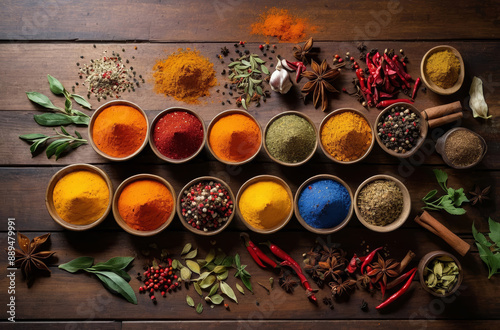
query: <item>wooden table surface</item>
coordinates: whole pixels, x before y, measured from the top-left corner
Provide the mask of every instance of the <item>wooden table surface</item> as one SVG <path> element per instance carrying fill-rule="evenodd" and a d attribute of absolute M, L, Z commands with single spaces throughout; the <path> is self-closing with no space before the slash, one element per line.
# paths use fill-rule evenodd
<path fill-rule="evenodd" d="M 477 1 L 376 1 L 362 0 L 340 1 L 243 1 L 239 0 L 183 1 L 139 0 L 117 1 L 3 0 L 0 15 L 0 107 L 1 111 L 0 132 L 0 248 L 7 248 L 7 218 L 15 218 L 16 229 L 31 237 L 52 232 L 50 249 L 56 251 L 57 259 L 51 264 L 52 276 L 39 278 L 29 290 L 17 271 L 15 291 L 17 327 L 29 329 L 147 329 L 151 328 L 270 329 L 280 327 L 305 328 L 333 327 L 346 328 L 498 328 L 500 324 L 500 275 L 487 280 L 488 270 L 479 257 L 471 232 L 472 222 L 482 233 L 488 230 L 487 217 L 500 221 L 498 188 L 500 184 L 500 65 L 498 59 L 500 48 L 500 2 L 492 0 Z M 460 51 L 465 63 L 465 81 L 459 93 L 446 97 L 420 90 L 414 106 L 421 109 L 458 100 L 466 104 L 472 76 L 482 77 L 485 97 L 493 116 L 491 120 L 473 119 L 469 108 L 460 124 L 481 134 L 488 143 L 488 152 L 482 163 L 472 170 L 459 171 L 447 167 L 434 149 L 434 139 L 443 129 L 432 130 L 420 155 L 404 161 L 388 156 L 378 147 L 360 164 L 344 166 L 332 163 L 318 150 L 312 160 L 298 168 L 282 167 L 271 161 L 263 151 L 249 164 L 239 167 L 228 167 L 214 160 L 206 150 L 193 161 L 181 166 L 165 164 L 158 160 L 148 146 L 139 156 L 125 163 L 110 163 L 86 145 L 57 161 L 41 155 L 31 158 L 28 147 L 18 136 L 30 132 L 49 133 L 52 129 L 38 126 L 31 118 L 40 110 L 26 99 L 24 91 L 39 91 L 51 96 L 45 75 L 55 75 L 67 88 L 78 81 L 76 62 L 85 63 L 105 51 L 125 51 L 124 56 L 130 58 L 135 70 L 146 78 L 146 83 L 122 98 L 139 104 L 147 113 L 150 120 L 162 109 L 185 104 L 154 93 L 151 75 L 154 61 L 182 47 L 196 48 L 215 63 L 219 85 L 200 104 L 187 106 L 199 113 L 207 124 L 216 114 L 233 106 L 220 104 L 228 98 L 215 91 L 227 81 L 220 73 L 227 63 L 221 64 L 214 55 L 225 45 L 231 50 L 230 57 L 235 57 L 233 44 L 241 39 L 247 41 L 247 49 L 254 50 L 266 40 L 261 36 L 250 35 L 250 24 L 270 5 L 281 6 L 308 18 L 318 26 L 313 36 L 321 50 L 320 57 L 331 61 L 332 54 L 357 53 L 356 41 L 364 41 L 368 48 L 404 50 L 410 61 L 407 68 L 412 77 L 419 77 L 421 58 L 428 49 L 441 44 L 450 44 Z M 198 237 L 184 230 L 177 217 L 166 231 L 152 238 L 135 238 L 119 228 L 111 215 L 94 230 L 78 233 L 66 231 L 50 218 L 44 203 L 45 190 L 51 176 L 67 164 L 86 163 L 97 165 L 109 174 L 115 187 L 126 178 L 136 173 L 153 173 L 165 177 L 177 191 L 192 178 L 211 174 L 226 180 L 235 193 L 247 179 L 260 174 L 272 174 L 284 178 L 294 192 L 303 181 L 316 174 L 327 173 L 339 176 L 354 190 L 368 177 L 380 173 L 395 175 L 406 184 L 412 197 L 412 210 L 409 218 L 402 228 L 387 234 L 370 233 L 354 216 L 346 228 L 330 237 L 350 253 L 364 254 L 362 241 L 372 247 L 386 244 L 393 257 L 401 259 L 409 248 L 417 254 L 414 265 L 428 252 L 439 249 L 459 255 L 440 239 L 417 225 L 413 219 L 423 205 L 420 199 L 437 185 L 431 169 L 444 169 L 449 175 L 449 185 L 471 191 L 476 183 L 482 187 L 492 185 L 491 200 L 481 207 L 465 206 L 467 213 L 463 217 L 433 212 L 437 219 L 473 246 L 471 252 L 460 260 L 464 268 L 463 285 L 452 299 L 437 299 L 431 296 L 415 280 L 409 293 L 383 314 L 373 308 L 383 300 L 378 291 L 374 296 L 358 289 L 348 302 L 336 303 L 333 311 L 321 303 L 316 306 L 308 302 L 299 287 L 292 296 L 275 287 L 271 296 L 256 284 L 267 282 L 272 273 L 261 269 L 250 259 L 238 237 L 245 226 L 236 218 L 223 233 L 212 238 Z M 192 288 L 175 293 L 153 305 L 146 295 L 138 295 L 138 305 L 133 305 L 106 291 L 96 279 L 82 274 L 71 275 L 56 266 L 80 256 L 93 256 L 100 262 L 114 256 L 136 256 L 130 275 L 141 271 L 144 258 L 140 252 L 153 242 L 177 255 L 186 241 L 195 244 L 203 255 L 207 253 L 212 239 L 229 254 L 239 253 L 252 276 L 255 295 L 238 296 L 239 304 L 230 303 L 231 311 L 207 306 L 200 316 L 185 304 L 185 295 L 198 296 Z M 309 115 L 318 126 L 325 114 L 308 103 L 303 105 L 297 85 L 286 97 L 275 94 L 260 108 L 250 107 L 249 111 L 264 126 L 271 117 L 285 110 L 297 110 Z M 293 217 L 284 229 L 268 237 L 250 234 L 255 241 L 272 240 L 299 260 L 314 242 L 316 235 L 306 232 Z M 373 123 L 379 111 L 375 109 L 363 110 L 354 98 L 342 93 L 331 97 L 329 110 L 346 107 L 361 109 Z M 0 301 L 6 310 L 8 280 L 4 266 L 0 273 Z M 292 44 L 277 43 L 276 53 L 291 59 Z M 345 70 L 335 87 L 349 86 L 355 74 Z M 11 328 L 4 309 L 0 328 Z M 359 310 L 363 299 L 370 305 L 367 313 Z M 330 295 L 324 288 L 317 295 L 320 300 Z M 7 266 L 7 254 L 1 253 L 0 263 Z M 80 84 L 75 91 L 86 96 L 86 90 Z M 133 277 L 131 284 L 135 290 L 140 283 Z M 100 104 L 92 97 L 91 102 L 95 110 Z"/>

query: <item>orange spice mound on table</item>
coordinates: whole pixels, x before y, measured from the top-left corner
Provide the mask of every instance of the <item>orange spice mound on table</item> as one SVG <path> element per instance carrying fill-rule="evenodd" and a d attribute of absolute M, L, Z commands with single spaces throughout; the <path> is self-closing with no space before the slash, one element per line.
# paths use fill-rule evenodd
<path fill-rule="evenodd" d="M 123 189 L 118 200 L 118 210 L 120 215 L 130 228 L 141 231 L 149 231 L 157 229 L 166 222 L 173 211 L 173 198 L 169 189 L 163 184 L 155 180 L 144 179 L 131 182 Z"/>
<path fill-rule="evenodd" d="M 156 93 L 174 97 L 176 100 L 188 103 L 199 103 L 199 98 L 210 95 L 209 89 L 217 84 L 215 76 L 215 71 L 211 62 L 198 51 L 188 49 L 184 50 L 180 48 L 177 52 L 172 54 L 167 58 L 163 60 L 157 60 L 153 68 L 153 76 L 155 80 L 155 85 L 154 89 Z"/>
<path fill-rule="evenodd" d="M 253 156 L 258 150 L 261 144 L 261 131 L 257 123 L 251 117 L 241 114 L 230 114 L 219 119 L 212 127 L 209 137 L 210 146 L 215 154 L 222 160 L 230 162 L 241 162 Z"/>
<path fill-rule="evenodd" d="M 304 39 L 307 33 L 314 32 L 317 28 L 309 24 L 308 19 L 297 17 L 290 15 L 288 10 L 274 7 L 260 15 L 259 21 L 251 25 L 252 30 L 251 31 L 252 34 L 258 34 L 271 37 L 277 37 L 280 41 L 287 42 L 298 42 Z"/>
<path fill-rule="evenodd" d="M 143 114 L 138 110 L 130 106 L 118 105 L 114 105 L 106 108 L 99 114 L 94 123 L 92 134 L 94 142 L 98 149 L 110 156 L 120 158 L 126 157 L 137 151 L 141 146 L 146 138 L 147 128 L 147 122 Z"/>

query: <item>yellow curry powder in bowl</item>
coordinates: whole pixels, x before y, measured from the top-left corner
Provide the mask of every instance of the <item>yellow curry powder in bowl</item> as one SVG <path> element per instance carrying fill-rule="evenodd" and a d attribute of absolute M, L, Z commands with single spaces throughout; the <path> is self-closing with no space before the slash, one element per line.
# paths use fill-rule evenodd
<path fill-rule="evenodd" d="M 60 218 L 69 223 L 75 225 L 88 225 L 96 221 L 102 217 L 107 210 L 110 200 L 110 193 L 107 182 L 98 174 L 85 170 L 80 170 L 69 173 L 62 177 L 55 185 L 53 192 L 53 203 L 56 211 Z"/>

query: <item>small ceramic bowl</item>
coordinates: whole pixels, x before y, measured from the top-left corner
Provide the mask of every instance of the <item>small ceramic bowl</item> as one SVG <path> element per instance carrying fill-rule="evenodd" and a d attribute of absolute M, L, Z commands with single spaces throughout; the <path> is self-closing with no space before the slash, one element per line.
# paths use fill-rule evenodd
<path fill-rule="evenodd" d="M 424 256 L 420 261 L 418 267 L 418 274 L 421 284 L 425 291 L 429 292 L 432 295 L 438 297 L 445 297 L 449 296 L 453 294 L 457 291 L 461 284 L 463 279 L 463 270 L 461 265 L 457 258 L 453 255 L 447 252 L 443 251 L 432 251 Z M 426 285 L 425 280 L 425 276 L 427 273 L 425 270 L 432 260 L 438 257 L 447 257 L 452 259 L 456 264 L 459 270 L 459 273 L 457 281 L 454 286 L 450 291 L 443 295 L 438 293 L 434 291 Z"/>
<path fill-rule="evenodd" d="M 322 121 L 320 125 L 318 137 L 320 141 L 320 146 L 325 155 L 330 159 L 335 162 L 341 164 L 351 164 L 359 162 L 366 158 L 369 154 L 373 148 L 375 140 L 375 133 L 373 127 L 368 119 L 364 113 L 355 109 L 344 108 L 338 109 L 334 111 L 325 117 Z M 370 127 L 372 133 L 372 137 L 370 145 L 364 154 L 360 158 L 350 161 L 341 161 L 332 156 L 326 149 L 323 144 L 321 137 L 322 132 L 325 125 L 329 120 L 331 118 L 336 115 L 340 114 L 345 112 L 352 112 L 357 114 L 364 118 Z"/>
<path fill-rule="evenodd" d="M 452 129 L 447 132 L 437 140 L 436 145 L 436 150 L 441 156 L 444 162 L 449 166 L 456 169 L 468 169 L 473 167 L 480 163 L 487 152 L 487 145 L 483 137 L 476 133 L 468 129 L 462 127 L 458 127 Z M 454 132 L 460 130 L 467 131 L 477 136 L 480 140 L 483 145 L 483 152 L 477 161 L 467 166 L 458 166 L 453 164 L 448 158 L 446 154 L 445 149 L 446 141 L 450 134 Z"/>
<path fill-rule="evenodd" d="M 236 200 L 232 191 L 228 184 L 222 180 L 218 178 L 210 176 L 203 176 L 195 179 L 186 184 L 179 193 L 177 200 L 177 213 L 180 220 L 183 226 L 190 231 L 198 235 L 207 236 L 212 236 L 217 234 L 223 231 L 231 222 L 234 217 L 235 213 L 235 202 Z M 233 211 L 224 225 L 215 230 L 209 231 L 205 231 L 197 229 L 189 225 L 182 214 L 182 210 L 181 201 L 182 200 L 184 191 L 188 190 L 190 187 L 202 181 L 213 181 L 221 184 L 225 187 L 228 192 L 230 197 L 233 202 Z"/>
<path fill-rule="evenodd" d="M 354 209 L 357 217 L 362 224 L 369 229 L 376 232 L 390 232 L 395 230 L 404 224 L 408 217 L 410 213 L 411 209 L 411 198 L 408 190 L 404 184 L 400 181 L 394 177 L 387 175 L 376 175 L 369 178 L 359 185 L 354 196 Z M 358 197 L 361 190 L 368 184 L 377 180 L 387 180 L 395 182 L 399 189 L 400 189 L 403 196 L 403 208 L 399 217 L 395 219 L 392 223 L 385 226 L 379 226 L 368 223 L 364 218 L 358 206 Z"/>
<path fill-rule="evenodd" d="M 151 236 L 155 235 L 161 232 L 169 226 L 173 219 L 175 215 L 176 195 L 174 190 L 172 186 L 168 181 L 161 177 L 156 175 L 150 174 L 137 174 L 123 181 L 118 187 L 115 194 L 112 207 L 113 213 L 115 220 L 119 226 L 127 232 L 133 235 L 138 236 L 144 237 Z M 154 230 L 148 231 L 143 231 L 134 229 L 128 226 L 120 214 L 118 208 L 118 201 L 123 190 L 127 185 L 138 180 L 154 180 L 159 182 L 166 186 L 172 195 L 173 201 L 173 208 L 171 213 L 168 219 L 161 226 Z"/>
<path fill-rule="evenodd" d="M 239 190 L 236 200 L 236 207 L 238 216 L 246 226 L 249 229 L 257 233 L 264 234 L 269 234 L 274 233 L 278 231 L 284 227 L 290 220 L 293 214 L 293 205 L 290 205 L 290 211 L 286 218 L 285 218 L 278 224 L 274 228 L 264 229 L 256 228 L 246 221 L 241 212 L 239 205 L 241 196 L 246 189 L 253 184 L 263 181 L 271 181 L 280 184 L 286 191 L 289 197 L 291 203 L 293 203 L 293 196 L 290 188 L 286 182 L 282 179 L 276 176 L 270 175 L 260 175 L 250 179 L 243 184 Z"/>
<path fill-rule="evenodd" d="M 446 45 L 440 45 L 430 49 L 423 57 L 420 66 L 421 75 L 422 79 L 429 89 L 438 94 L 443 95 L 450 95 L 458 91 L 461 87 L 463 83 L 465 74 L 464 63 L 462 57 L 458 51 L 453 47 Z M 451 52 L 459 59 L 460 65 L 460 71 L 459 76 L 455 84 L 451 88 L 444 89 L 436 85 L 428 76 L 425 71 L 425 65 L 430 56 L 434 53 L 447 50 Z"/>
<path fill-rule="evenodd" d="M 266 152 L 271 159 L 277 163 L 281 165 L 293 167 L 302 165 L 311 159 L 315 153 L 317 149 L 318 143 L 318 135 L 316 127 L 313 121 L 306 115 L 302 113 L 295 111 L 287 111 L 279 114 L 275 116 L 270 120 L 266 126 L 264 131 L 262 141 L 263 139 L 263 146 Z M 307 120 L 312 127 L 316 136 L 316 140 L 313 149 L 308 157 L 303 160 L 299 162 L 293 163 L 285 162 L 273 157 L 267 147 L 266 138 L 268 130 L 272 123 L 276 120 L 284 116 L 288 116 L 289 115 L 294 115 L 298 116 Z"/>
<path fill-rule="evenodd" d="M 353 197 L 352 192 L 348 184 L 341 179 L 335 176 L 327 174 L 321 174 L 312 177 L 305 181 L 298 189 L 295 195 L 294 202 L 294 211 L 295 215 L 302 226 L 309 231 L 318 234 L 330 234 L 338 231 L 345 227 L 351 219 L 353 214 Z M 336 226 L 331 228 L 316 228 L 309 225 L 303 218 L 300 213 L 298 205 L 299 199 L 302 192 L 305 189 L 311 184 L 320 180 L 332 180 L 337 182 L 343 185 L 347 190 L 349 194 L 351 200 L 351 204 L 347 215 L 343 221 Z"/>
<path fill-rule="evenodd" d="M 88 127 L 88 131 L 89 141 L 93 149 L 101 156 L 109 160 L 114 161 L 125 161 L 130 159 L 134 157 L 140 153 L 148 143 L 149 131 L 149 123 L 148 118 L 145 112 L 137 105 L 129 101 L 121 100 L 115 100 L 106 103 L 102 105 L 96 110 L 92 116 Z M 143 115 L 146 120 L 146 129 L 145 138 L 143 142 L 139 148 L 133 153 L 125 157 L 114 157 L 107 154 L 100 150 L 94 142 L 93 135 L 93 129 L 95 121 L 98 116 L 102 112 L 107 108 L 111 106 L 121 106 L 119 105 L 128 106 L 138 110 Z"/>
<path fill-rule="evenodd" d="M 45 202 L 48 211 L 53 220 L 68 230 L 77 231 L 84 231 L 92 228 L 104 221 L 111 209 L 113 197 L 113 187 L 109 176 L 101 169 L 95 166 L 87 164 L 74 164 L 63 168 L 53 175 L 49 182 L 46 192 Z M 83 170 L 88 171 L 100 175 L 105 181 L 108 187 L 109 193 L 109 200 L 108 205 L 103 215 L 95 221 L 87 225 L 76 225 L 65 221 L 58 215 L 54 205 L 53 194 L 55 186 L 60 179 L 69 173 Z"/>
<path fill-rule="evenodd" d="M 377 142 L 382 149 L 387 153 L 395 157 L 402 158 L 406 158 L 410 157 L 415 154 L 424 142 L 427 135 L 428 129 L 428 122 L 424 118 L 420 111 L 416 109 L 413 105 L 406 103 L 396 103 L 391 105 L 380 112 L 375 122 L 374 128 L 378 133 L 378 129 L 377 129 L 379 121 L 381 121 L 383 116 L 394 108 L 402 106 L 417 114 L 420 119 L 420 134 L 419 138 L 417 142 L 412 149 L 404 153 L 399 153 L 392 150 L 386 147 L 377 133 L 375 135 Z"/>
<path fill-rule="evenodd" d="M 235 110 L 227 110 L 220 113 L 215 117 L 212 120 L 209 124 L 207 131 L 206 145 L 212 155 L 219 161 L 225 164 L 232 165 L 242 165 L 247 163 L 253 160 L 257 155 L 260 151 L 262 147 L 262 140 L 256 152 L 250 157 L 242 161 L 238 162 L 233 162 L 222 159 L 216 155 L 211 146 L 209 140 L 212 128 L 218 120 L 226 116 L 235 114 L 239 114 L 244 115 L 252 119 L 256 123 L 261 133 L 262 131 L 261 127 L 257 120 L 253 116 L 247 112 L 243 110 L 233 109 Z M 259 133 L 260 137 L 263 134 Z"/>
<path fill-rule="evenodd" d="M 180 107 L 174 107 L 163 110 L 159 113 L 153 120 L 150 127 L 149 134 L 149 143 L 151 148 L 156 155 L 161 159 L 167 162 L 177 164 L 188 162 L 194 158 L 200 153 L 204 146 L 206 142 L 206 132 L 205 125 L 202 118 L 195 112 L 189 109 Z M 170 158 L 161 153 L 156 146 L 153 136 L 154 134 L 154 129 L 158 122 L 161 118 L 169 113 L 178 111 L 185 112 L 196 117 L 200 121 L 202 125 L 203 131 L 203 138 L 202 142 L 196 152 L 186 158 L 180 159 L 176 159 Z"/>

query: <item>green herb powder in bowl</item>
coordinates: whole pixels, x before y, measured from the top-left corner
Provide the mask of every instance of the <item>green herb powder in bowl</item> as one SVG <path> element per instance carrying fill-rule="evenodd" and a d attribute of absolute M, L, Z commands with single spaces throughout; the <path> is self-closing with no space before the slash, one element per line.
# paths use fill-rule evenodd
<path fill-rule="evenodd" d="M 286 114 L 272 121 L 267 128 L 265 138 L 265 145 L 270 156 L 281 162 L 293 164 L 302 162 L 308 159 L 314 151 L 316 146 L 316 133 L 314 128 L 308 120 L 298 115 L 292 114 Z"/>
<path fill-rule="evenodd" d="M 394 181 L 386 180 L 377 180 L 368 184 L 361 189 L 357 198 L 357 204 L 363 218 L 367 222 L 373 225 L 380 226 L 385 226 L 392 223 L 400 216 L 403 209 L 403 195 L 400 189 Z"/>

